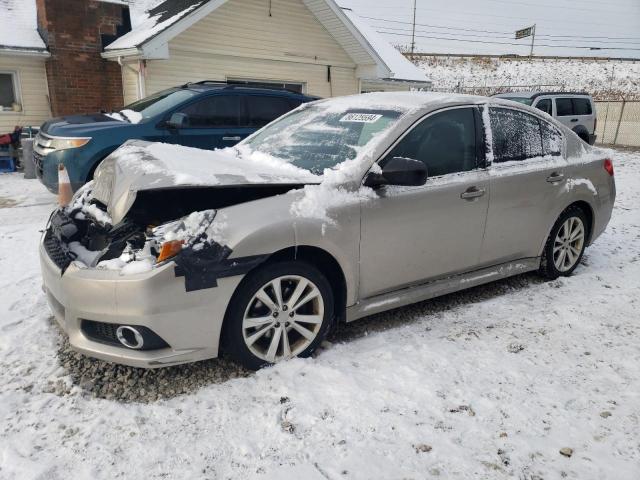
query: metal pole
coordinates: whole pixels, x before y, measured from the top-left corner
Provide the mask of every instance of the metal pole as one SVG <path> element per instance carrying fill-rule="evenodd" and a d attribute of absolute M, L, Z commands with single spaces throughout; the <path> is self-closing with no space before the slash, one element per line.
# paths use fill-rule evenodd
<path fill-rule="evenodd" d="M 416 4 L 417 0 L 414 0 L 413 11 L 413 24 L 412 33 L 411 50 L 412 60 L 415 50 L 415 37 L 416 17 Z"/>
<path fill-rule="evenodd" d="M 613 143 L 615 145 L 617 144 L 618 136 L 620 128 L 622 118 L 623 118 L 626 103 L 626 99 L 623 97 L 621 109 L 619 119 L 617 125 Z"/>
<path fill-rule="evenodd" d="M 533 56 L 534 46 L 535 38 L 535 34 L 536 24 L 534 24 L 533 27 L 532 36 L 531 49 L 530 54 L 530 58 L 534 57 Z"/>

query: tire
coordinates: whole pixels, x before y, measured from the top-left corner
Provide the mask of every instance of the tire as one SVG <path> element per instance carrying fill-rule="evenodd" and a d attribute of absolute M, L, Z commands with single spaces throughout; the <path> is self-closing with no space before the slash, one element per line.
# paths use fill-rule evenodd
<path fill-rule="evenodd" d="M 234 293 L 224 321 L 222 346 L 225 353 L 238 363 L 249 369 L 254 370 L 295 356 L 302 357 L 309 357 L 324 339 L 332 323 L 334 315 L 334 296 L 330 285 L 325 276 L 314 266 L 309 263 L 300 261 L 285 261 L 265 265 L 249 274 Z M 277 285 L 280 285 L 280 298 L 275 294 Z"/>
<path fill-rule="evenodd" d="M 562 212 L 552 228 L 544 248 L 540 268 L 540 273 L 550 279 L 555 279 L 561 276 L 570 276 L 579 264 L 585 251 L 590 227 L 587 217 L 582 208 L 571 206 Z M 569 232 L 569 238 L 566 237 L 566 232 Z"/>

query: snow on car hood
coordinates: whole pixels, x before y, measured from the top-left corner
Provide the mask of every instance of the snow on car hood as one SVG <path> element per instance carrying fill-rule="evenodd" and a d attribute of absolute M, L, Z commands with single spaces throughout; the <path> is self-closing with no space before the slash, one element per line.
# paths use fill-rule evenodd
<path fill-rule="evenodd" d="M 122 220 L 132 206 L 139 191 L 189 186 L 207 186 L 258 185 L 317 184 L 322 181 L 322 177 L 288 163 L 283 160 L 253 151 L 249 147 L 241 146 L 212 151 L 160 143 L 154 143 L 138 140 L 130 140 L 104 160 L 96 170 L 92 191 L 93 198 L 106 205 L 112 224 L 117 224 Z"/>

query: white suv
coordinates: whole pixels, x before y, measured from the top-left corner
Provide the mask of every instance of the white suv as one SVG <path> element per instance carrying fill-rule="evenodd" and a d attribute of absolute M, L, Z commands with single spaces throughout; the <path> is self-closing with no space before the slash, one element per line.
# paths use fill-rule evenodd
<path fill-rule="evenodd" d="M 494 95 L 497 97 L 507 99 L 535 107 L 555 118 L 577 134 L 583 140 L 591 145 L 595 144 L 597 119 L 595 104 L 591 96 L 586 93 L 562 92 L 515 92 Z"/>

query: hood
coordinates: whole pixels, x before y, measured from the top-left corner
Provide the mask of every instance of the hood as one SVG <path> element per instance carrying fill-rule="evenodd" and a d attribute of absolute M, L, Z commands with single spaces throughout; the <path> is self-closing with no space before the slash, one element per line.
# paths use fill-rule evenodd
<path fill-rule="evenodd" d="M 67 137 L 79 137 L 86 136 L 109 129 L 110 130 L 115 128 L 122 129 L 127 129 L 134 128 L 134 124 L 121 120 L 117 120 L 102 113 L 91 113 L 93 114 L 74 115 L 54 118 L 44 123 L 41 128 L 42 132 L 52 136 Z"/>
<path fill-rule="evenodd" d="M 263 190 L 267 187 L 279 187 L 271 190 L 280 193 L 303 185 L 321 183 L 322 178 L 279 159 L 251 152 L 247 147 L 235 147 L 213 151 L 138 140 L 130 140 L 102 162 L 96 171 L 92 191 L 93 198 L 106 206 L 112 225 L 116 225 L 126 216 L 136 199 L 138 192 L 147 191 L 165 192 L 177 189 L 228 189 L 232 187 L 259 187 Z M 248 200 L 254 196 L 255 189 L 245 189 Z M 180 202 L 179 194 L 173 201 Z"/>

